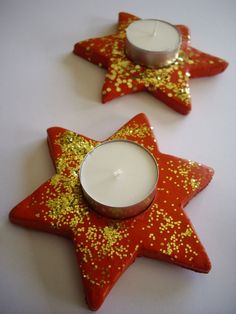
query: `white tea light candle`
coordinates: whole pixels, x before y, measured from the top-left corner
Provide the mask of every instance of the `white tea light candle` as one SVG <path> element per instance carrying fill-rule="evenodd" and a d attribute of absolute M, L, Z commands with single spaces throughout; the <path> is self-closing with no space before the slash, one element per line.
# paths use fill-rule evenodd
<path fill-rule="evenodd" d="M 80 173 L 80 180 L 84 195 L 91 206 L 97 211 L 106 216 L 114 218 L 125 218 L 136 215 L 147 208 L 154 198 L 158 176 L 158 167 L 154 158 L 145 148 L 133 142 L 124 140 L 115 140 L 106 142 L 98 146 L 86 156 L 81 166 Z"/>
<path fill-rule="evenodd" d="M 177 28 L 173 25 L 167 22 L 159 20 L 153 19 L 145 19 L 143 20 L 139 20 L 134 22 L 129 25 L 126 31 L 126 52 L 129 58 L 138 64 L 153 68 L 157 68 L 170 65 L 175 61 L 178 55 L 179 50 L 181 43 L 181 36 Z"/>

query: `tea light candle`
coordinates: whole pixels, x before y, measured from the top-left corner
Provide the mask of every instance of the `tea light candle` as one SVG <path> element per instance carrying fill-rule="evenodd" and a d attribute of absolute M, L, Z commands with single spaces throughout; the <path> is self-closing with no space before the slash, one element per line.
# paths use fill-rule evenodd
<path fill-rule="evenodd" d="M 181 43 L 181 36 L 177 28 L 173 25 L 167 22 L 159 20 L 153 19 L 146 19 L 140 20 L 134 22 L 129 25 L 126 31 L 126 52 L 128 57 L 136 63 L 142 65 L 153 68 L 157 68 L 170 65 L 175 61 L 178 55 L 179 50 Z"/>
<path fill-rule="evenodd" d="M 80 169 L 80 181 L 84 195 L 91 207 L 103 215 L 113 218 L 126 218 L 136 215 L 147 208 L 153 200 L 155 194 L 158 177 L 158 167 L 154 158 L 145 148 L 131 141 L 123 140 L 116 140 L 105 142 L 98 146 L 85 157 Z"/>

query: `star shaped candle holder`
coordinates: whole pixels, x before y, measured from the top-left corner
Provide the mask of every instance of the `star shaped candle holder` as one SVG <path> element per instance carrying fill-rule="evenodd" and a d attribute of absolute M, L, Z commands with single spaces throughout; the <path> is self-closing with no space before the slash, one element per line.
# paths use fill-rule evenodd
<path fill-rule="evenodd" d="M 147 91 L 173 109 L 182 114 L 187 114 L 191 109 L 191 99 L 189 85 L 189 78 L 212 76 L 224 71 L 229 64 L 222 59 L 205 53 L 190 46 L 190 33 L 188 27 L 181 25 L 176 26 L 181 35 L 182 42 L 180 48 L 178 56 L 174 63 L 168 66 L 155 69 L 149 68 L 133 62 L 125 53 L 126 29 L 131 23 L 140 19 L 133 15 L 126 13 L 119 13 L 118 30 L 115 34 L 98 38 L 89 39 L 75 44 L 73 53 L 99 66 L 107 69 L 107 72 L 102 90 L 102 102 L 105 103 L 119 97 L 124 95 L 141 91 Z"/>
<path fill-rule="evenodd" d="M 81 274 L 88 305 L 90 309 L 95 310 L 99 308 L 115 283 L 125 270 L 134 262 L 137 257 L 144 256 L 164 261 L 199 272 L 208 273 L 211 267 L 208 256 L 183 208 L 194 196 L 208 185 L 213 175 L 213 169 L 196 162 L 161 153 L 148 120 L 144 114 L 139 114 L 132 119 L 105 141 L 121 139 L 132 141 L 141 145 L 149 151 L 155 159 L 159 168 L 159 179 L 154 199 L 148 208 L 137 216 L 122 220 L 107 218 L 96 213 L 88 204 L 83 196 L 78 174 L 82 162 L 87 154 L 102 143 L 59 127 L 48 128 L 48 142 L 51 154 L 56 170 L 56 174 L 10 211 L 10 222 L 26 227 L 68 237 L 73 241 Z"/>

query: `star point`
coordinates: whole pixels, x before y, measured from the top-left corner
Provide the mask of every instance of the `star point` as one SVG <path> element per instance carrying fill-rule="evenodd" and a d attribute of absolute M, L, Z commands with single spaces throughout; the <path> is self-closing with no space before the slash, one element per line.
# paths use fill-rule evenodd
<path fill-rule="evenodd" d="M 133 63 L 126 55 L 125 51 L 126 29 L 128 25 L 139 18 L 133 15 L 123 12 L 119 14 L 118 25 L 118 29 L 115 34 L 93 39 L 89 39 L 75 44 L 73 53 L 91 62 L 107 69 L 107 72 L 102 90 L 102 103 L 108 102 L 118 97 L 125 95 L 142 91 L 146 91 L 176 111 L 182 114 L 186 114 L 190 112 L 191 108 L 191 98 L 189 86 L 189 78 L 200 77 L 215 75 L 225 70 L 228 65 L 228 63 L 222 59 L 203 52 L 190 46 L 190 33 L 188 27 L 181 25 L 176 25 L 182 36 L 182 42 L 179 55 L 175 62 L 169 66 L 157 69 L 152 69 Z"/>
<path fill-rule="evenodd" d="M 88 152 L 92 150 L 99 142 L 63 128 L 55 127 L 48 129 L 48 142 L 51 154 L 57 173 L 24 200 L 11 210 L 9 217 L 11 222 L 22 226 L 68 237 L 73 241 L 85 291 L 88 306 L 93 310 L 98 309 L 117 280 L 132 263 L 140 256 L 150 257 L 178 265 L 199 272 L 208 273 L 211 267 L 208 256 L 183 208 L 197 193 L 207 186 L 213 175 L 213 169 L 196 162 L 161 153 L 159 149 L 151 126 L 145 114 L 139 114 L 133 118 L 106 140 L 121 139 L 127 139 L 138 143 L 150 151 L 158 163 L 159 169 L 159 180 L 155 197 L 149 208 L 137 216 L 128 219 L 120 220 L 112 219 L 101 216 L 90 208 L 83 196 L 78 174 L 81 163 Z"/>

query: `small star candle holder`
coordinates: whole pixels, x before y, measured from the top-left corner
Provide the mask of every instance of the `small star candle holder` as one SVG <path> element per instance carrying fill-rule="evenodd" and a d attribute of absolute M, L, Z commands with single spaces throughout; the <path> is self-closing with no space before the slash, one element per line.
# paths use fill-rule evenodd
<path fill-rule="evenodd" d="M 115 34 L 97 38 L 90 39 L 76 43 L 73 50 L 75 54 L 99 66 L 107 69 L 107 72 L 102 90 L 102 102 L 106 103 L 118 97 L 141 91 L 146 91 L 152 94 L 153 96 L 181 114 L 186 114 L 190 112 L 191 108 L 191 98 L 189 86 L 189 78 L 210 76 L 215 75 L 224 71 L 229 64 L 222 59 L 203 52 L 190 46 L 190 32 L 187 26 L 181 25 L 171 25 L 166 22 L 154 20 L 154 25 L 157 23 L 157 29 L 153 26 L 153 20 L 141 20 L 136 16 L 123 12 L 119 14 L 118 30 Z M 142 24 L 147 31 L 143 39 L 140 40 L 140 29 L 136 26 Z M 163 40 L 159 46 L 159 36 Z M 150 29 L 153 27 L 152 35 Z"/>
<path fill-rule="evenodd" d="M 68 237 L 74 244 L 87 302 L 90 309 L 95 310 L 101 306 L 107 295 L 118 279 L 131 264 L 140 256 L 150 257 L 171 263 L 199 272 L 206 273 L 210 271 L 211 266 L 208 256 L 183 208 L 187 205 L 192 198 L 208 185 L 213 175 L 213 169 L 196 162 L 161 153 L 149 122 L 144 114 L 139 114 L 129 121 L 104 142 L 126 140 L 134 142 L 144 147 L 153 157 L 158 165 L 158 184 L 155 189 L 155 195 L 148 208 L 136 216 L 125 219 L 115 219 L 101 215 L 91 208 L 83 193 L 79 176 L 80 169 L 87 154 L 97 148 L 102 143 L 59 127 L 48 128 L 48 142 L 51 154 L 56 170 L 56 174 L 44 183 L 29 196 L 12 209 L 9 216 L 11 222 L 26 227 Z M 122 176 L 125 169 L 115 168 L 115 176 Z M 122 198 L 122 194 L 118 197 L 117 202 Z M 149 166 L 153 169 L 152 161 Z"/>

